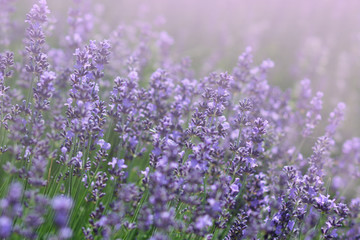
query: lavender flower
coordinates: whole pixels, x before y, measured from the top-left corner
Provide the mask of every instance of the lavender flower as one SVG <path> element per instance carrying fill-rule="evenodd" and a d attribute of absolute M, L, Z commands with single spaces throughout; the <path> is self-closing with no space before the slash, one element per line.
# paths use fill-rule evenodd
<path fill-rule="evenodd" d="M 321 118 L 320 112 L 322 108 L 322 102 L 321 98 L 323 97 L 323 93 L 321 92 L 317 92 L 310 102 L 310 108 L 306 114 L 305 127 L 302 133 L 304 137 L 308 137 L 313 131 L 317 124 L 320 122 Z"/>
<path fill-rule="evenodd" d="M 52 26 L 46 1 L 40 0 L 26 16 L 26 26 L 14 26 L 14 32 L 26 28 L 25 50 L 19 54 L 6 51 L 0 54 L 0 183 L 0 238 L 49 239 L 262 239 L 357 239 L 360 235 L 360 200 L 355 197 L 360 173 L 360 139 L 355 137 L 344 142 L 340 151 L 341 140 L 335 133 L 344 117 L 345 104 L 339 103 L 330 115 L 323 134 L 316 136 L 321 130 L 321 113 L 323 106 L 323 93 L 317 92 L 313 97 L 309 79 L 302 80 L 297 95 L 273 86 L 268 82 L 268 72 L 276 65 L 269 59 L 255 66 L 250 46 L 240 56 L 232 72 L 211 72 L 203 77 L 192 66 L 189 58 L 173 58 L 174 37 L 143 22 L 118 26 L 113 32 L 107 24 L 95 17 L 102 12 L 100 5 L 78 0 L 73 1 L 78 7 L 70 10 L 67 24 L 60 20 L 56 24 L 51 41 L 46 42 L 45 35 Z M 9 36 L 10 1 L 0 0 L 0 28 L 7 36 L 0 36 L 0 46 L 8 46 L 8 39 L 17 38 L 16 34 Z M 89 39 L 98 39 L 106 33 L 110 40 L 97 41 Z"/>
<path fill-rule="evenodd" d="M 54 85 L 53 83 L 56 77 L 55 73 L 53 72 L 44 72 L 41 76 L 39 81 L 37 83 L 35 89 L 34 87 L 34 92 L 35 108 L 40 111 L 41 110 L 48 110 L 50 104 L 49 100 L 52 96 L 52 95 L 55 90 Z"/>
<path fill-rule="evenodd" d="M 26 44 L 26 50 L 28 57 L 28 63 L 26 67 L 27 72 L 36 74 L 36 75 L 40 76 L 43 72 L 47 70 L 48 66 L 47 55 L 43 51 L 43 46 L 45 42 L 45 37 L 44 33 L 42 29 L 42 25 L 46 23 L 48 20 L 47 16 L 50 12 L 48 8 L 46 0 L 39 0 L 39 4 L 34 4 L 32 8 L 26 17 L 26 22 L 30 25 L 27 29 Z"/>
<path fill-rule="evenodd" d="M 195 223 L 195 227 L 200 230 L 201 229 L 209 227 L 212 225 L 212 220 L 209 215 L 203 215 L 205 216 L 200 216 L 197 218 Z"/>
<path fill-rule="evenodd" d="M 10 236 L 12 229 L 12 221 L 8 218 L 9 217 L 4 216 L 0 217 L 0 237 L 3 238 L 8 238 Z"/>
<path fill-rule="evenodd" d="M 0 2 L 2 6 L 2 7 L 0 11 L 0 32 L 2 36 L 1 40 L 0 41 L 0 46 L 8 46 L 10 43 L 12 39 L 10 36 L 11 36 L 11 32 L 12 22 L 10 21 L 11 13 L 14 11 L 13 2 L 12 0 L 3 0 Z"/>
<path fill-rule="evenodd" d="M 331 136 L 334 135 L 335 132 L 338 126 L 344 118 L 344 113 L 346 106 L 344 103 L 339 103 L 332 113 L 330 113 L 329 120 L 328 118 L 329 123 L 326 129 L 327 135 Z"/>
<path fill-rule="evenodd" d="M 67 197 L 61 196 L 56 196 L 52 201 L 51 205 L 55 212 L 54 222 L 57 226 L 59 229 L 59 236 L 63 239 L 71 238 L 72 236 L 72 231 L 67 226 L 68 219 L 70 211 L 73 205 L 73 203 L 72 199 Z"/>

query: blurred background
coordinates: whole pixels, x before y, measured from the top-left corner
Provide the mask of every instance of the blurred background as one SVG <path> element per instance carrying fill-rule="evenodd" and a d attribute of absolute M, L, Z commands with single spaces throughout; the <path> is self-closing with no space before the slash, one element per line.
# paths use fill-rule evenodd
<path fill-rule="evenodd" d="M 340 100 L 348 105 L 345 123 L 341 129 L 343 138 L 348 138 L 360 134 L 360 109 L 358 105 L 360 98 L 360 0 L 304 0 L 300 1 L 290 0 L 154 0 L 88 0 L 78 1 L 64 0 L 60 1 L 48 0 L 49 7 L 54 17 L 54 24 L 59 32 L 66 24 L 66 18 L 69 8 L 81 4 L 92 14 L 99 17 L 94 23 L 93 38 L 104 37 L 120 24 L 130 24 L 140 21 L 151 23 L 157 28 L 168 33 L 172 40 L 171 53 L 180 58 L 187 56 L 191 58 L 193 67 L 198 77 L 216 70 L 223 70 L 231 72 L 239 56 L 248 45 L 252 47 L 256 64 L 267 58 L 274 60 L 275 66 L 270 73 L 268 81 L 284 90 L 291 88 L 296 88 L 300 80 L 308 78 L 312 81 L 313 91 L 324 91 L 324 119 Z M 14 0 L 13 6 L 17 9 L 15 13 L 11 20 L 23 23 L 25 15 L 35 1 L 27 0 Z"/>

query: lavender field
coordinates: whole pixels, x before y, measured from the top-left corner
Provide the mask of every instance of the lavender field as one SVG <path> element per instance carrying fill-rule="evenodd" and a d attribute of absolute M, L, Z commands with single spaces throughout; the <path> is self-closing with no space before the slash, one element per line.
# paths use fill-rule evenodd
<path fill-rule="evenodd" d="M 300 239 L 360 239 L 360 130 L 359 91 L 360 67 L 360 2 L 333 0 L 306 1 L 266 0 L 181 1 L 165 0 L 104 1 L 78 0 L 54 1 L 0 0 L 0 239 L 71 239 L 174 240 Z"/>

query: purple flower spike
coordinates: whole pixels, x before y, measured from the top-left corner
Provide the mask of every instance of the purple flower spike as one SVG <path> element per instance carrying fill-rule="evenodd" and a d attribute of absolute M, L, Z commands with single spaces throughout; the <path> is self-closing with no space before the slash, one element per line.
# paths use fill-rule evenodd
<path fill-rule="evenodd" d="M 11 219 L 5 216 L 1 216 L 0 219 L 0 238 L 8 238 L 10 235 L 12 231 L 12 223 Z"/>

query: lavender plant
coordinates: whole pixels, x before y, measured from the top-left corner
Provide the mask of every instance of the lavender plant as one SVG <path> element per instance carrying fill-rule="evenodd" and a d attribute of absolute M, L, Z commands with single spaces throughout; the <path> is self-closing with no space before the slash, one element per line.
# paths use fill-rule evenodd
<path fill-rule="evenodd" d="M 251 48 L 247 48 L 239 58 L 232 72 L 214 72 L 202 78 L 195 78 L 189 59 L 178 60 L 172 59 L 170 50 L 173 40 L 167 33 L 154 29 L 147 24 L 120 27 L 108 35 L 108 40 L 89 40 L 93 26 L 91 14 L 82 16 L 80 10 L 72 9 L 69 13 L 69 31 L 58 37 L 64 47 L 56 50 L 51 41 L 47 42 L 44 28 L 48 23 L 49 9 L 45 0 L 40 0 L 27 14 L 24 50 L 19 56 L 9 51 L 0 54 L 0 151 L 1 176 L 0 181 L 0 239 L 270 239 L 360 239 L 359 211 L 360 201 L 349 189 L 359 181 L 359 138 L 354 138 L 344 142 L 342 149 L 336 139 L 336 131 L 344 117 L 345 104 L 339 103 L 329 117 L 327 128 L 321 129 L 322 92 L 312 95 L 310 80 L 302 80 L 300 93 L 283 92 L 267 83 L 267 74 L 275 64 L 266 59 L 258 67 L 253 64 Z M 352 182 L 344 183 L 345 172 L 351 173 Z"/>

